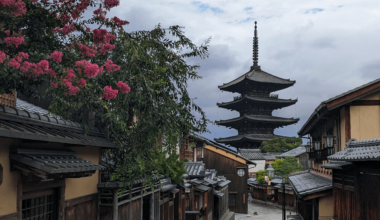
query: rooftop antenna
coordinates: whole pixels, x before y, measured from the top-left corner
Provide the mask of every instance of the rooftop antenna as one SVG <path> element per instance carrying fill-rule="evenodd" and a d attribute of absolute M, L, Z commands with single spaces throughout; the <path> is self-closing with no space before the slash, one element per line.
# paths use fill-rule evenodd
<path fill-rule="evenodd" d="M 253 41 L 253 66 L 250 68 L 253 69 L 260 70 L 260 66 L 258 66 L 258 45 L 257 28 L 257 21 L 255 21 L 255 25 Z"/>

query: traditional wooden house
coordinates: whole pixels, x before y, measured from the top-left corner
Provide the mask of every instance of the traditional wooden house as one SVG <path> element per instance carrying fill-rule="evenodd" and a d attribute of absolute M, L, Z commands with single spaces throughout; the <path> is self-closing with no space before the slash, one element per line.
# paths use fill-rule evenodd
<path fill-rule="evenodd" d="M 332 210 L 333 206 L 332 197 L 332 181 L 330 178 L 322 176 L 317 173 L 313 171 L 308 170 L 291 174 L 288 178 L 292 186 L 295 193 L 297 210 L 304 219 L 305 220 L 311 220 L 315 219 L 326 220 L 330 220 L 332 217 Z"/>
<path fill-rule="evenodd" d="M 260 149 L 239 149 L 239 154 L 246 158 L 257 165 L 253 166 L 250 166 L 248 172 L 249 177 L 256 177 L 256 173 L 261 170 L 265 170 L 266 160 L 266 159 L 263 154 L 262 154 Z"/>
<path fill-rule="evenodd" d="M 379 162 L 380 158 L 380 138 L 375 139 L 368 139 L 359 141 L 355 139 L 350 139 L 345 149 L 327 157 L 331 161 L 327 164 L 321 166 L 324 168 L 333 170 L 333 198 L 334 204 L 333 208 L 334 212 L 333 217 L 340 220 L 365 220 L 380 219 L 380 210 L 378 207 L 380 203 L 380 191 L 378 187 L 380 183 L 380 166 Z"/>
<path fill-rule="evenodd" d="M 262 154 L 265 159 L 265 164 L 266 166 L 274 162 L 282 153 L 280 152 L 265 152 L 267 153 L 262 153 Z"/>
<path fill-rule="evenodd" d="M 187 162 L 185 167 L 188 171 L 187 180 L 182 186 L 185 188 L 185 192 L 189 193 L 186 209 L 186 220 L 197 220 L 230 220 L 234 219 L 234 212 L 229 211 L 228 200 L 229 184 L 232 183 L 223 176 L 217 176 L 217 171 L 213 170 L 205 170 L 205 164 L 201 162 Z"/>
<path fill-rule="evenodd" d="M 229 208 L 231 211 L 239 213 L 248 213 L 247 192 L 247 187 L 248 171 L 250 166 L 255 166 L 256 164 L 234 151 L 226 147 L 208 139 L 198 135 L 193 134 L 193 138 L 195 142 L 196 150 L 194 154 L 196 161 L 201 161 L 206 164 L 209 169 L 215 169 L 219 174 L 224 176 L 232 182 L 229 185 L 229 195 L 228 193 Z"/>
<path fill-rule="evenodd" d="M 312 163 L 309 159 L 309 155 L 306 151 L 305 145 L 301 145 L 301 146 L 287 152 L 283 153 L 277 157 L 281 158 L 290 157 L 295 157 L 298 159 L 298 163 L 302 164 L 303 170 L 308 170 L 312 168 Z"/>
<path fill-rule="evenodd" d="M 97 187 L 99 176 L 99 170 L 103 168 L 99 163 L 101 158 L 101 148 L 117 148 L 103 131 L 97 128 L 86 126 L 89 135 L 85 135 L 85 130 L 77 123 L 65 120 L 51 115 L 45 110 L 17 99 L 12 108 L 0 104 L 0 219 L 4 220 L 29 219 L 98 219 L 98 191 Z"/>
<path fill-rule="evenodd" d="M 253 65 L 248 72 L 226 84 L 219 86 L 219 90 L 239 93 L 240 95 L 235 97 L 233 101 L 222 103 L 216 103 L 219 107 L 240 112 L 239 117 L 227 120 L 216 121 L 217 124 L 238 130 L 238 135 L 234 136 L 215 139 L 216 142 L 230 145 L 238 149 L 239 154 L 241 149 L 245 149 L 245 153 L 251 151 L 255 154 L 259 154 L 259 148 L 262 142 L 268 140 L 275 138 L 274 129 L 296 123 L 300 119 L 276 117 L 271 114 L 275 110 L 290 106 L 296 103 L 298 100 L 284 99 L 279 99 L 277 94 L 271 94 L 271 93 L 293 86 L 296 82 L 290 80 L 281 78 L 268 73 L 262 70 L 258 64 L 258 42 L 256 22 L 255 23 L 255 32 L 253 40 Z"/>
<path fill-rule="evenodd" d="M 309 158 L 312 162 L 312 171 L 320 175 L 332 178 L 332 171 L 322 166 L 328 163 L 328 156 L 332 155 L 336 152 L 342 151 L 346 148 L 346 144 L 353 136 L 358 140 L 362 140 L 380 137 L 380 116 L 378 113 L 380 109 L 380 79 L 378 79 L 353 89 L 322 102 L 314 111 L 298 133 L 301 136 L 309 135 L 312 147 L 309 153 Z M 329 219 L 333 217 L 334 213 L 333 209 L 328 207 L 333 207 L 333 194 L 318 199 L 325 202 L 323 206 L 327 208 L 319 210 L 329 210 L 323 214 L 322 218 Z"/>

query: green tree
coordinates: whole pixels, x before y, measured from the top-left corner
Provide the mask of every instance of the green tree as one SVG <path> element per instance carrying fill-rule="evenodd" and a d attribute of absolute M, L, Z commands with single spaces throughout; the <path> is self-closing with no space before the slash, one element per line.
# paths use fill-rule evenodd
<path fill-rule="evenodd" d="M 275 170 L 275 174 L 280 176 L 285 177 L 289 176 L 291 173 L 301 171 L 303 168 L 301 164 L 299 162 L 298 164 L 298 159 L 294 157 L 286 157 L 283 159 L 276 159 L 276 160 L 272 165 Z"/>
<path fill-rule="evenodd" d="M 275 138 L 267 141 L 263 141 L 260 147 L 263 153 L 264 152 L 286 152 L 298 147 L 302 144 L 302 138 L 292 137 L 277 137 Z"/>
<path fill-rule="evenodd" d="M 265 178 L 265 177 L 267 174 L 265 170 L 261 170 L 257 172 L 256 175 L 256 181 L 263 183 L 266 183 Z"/>

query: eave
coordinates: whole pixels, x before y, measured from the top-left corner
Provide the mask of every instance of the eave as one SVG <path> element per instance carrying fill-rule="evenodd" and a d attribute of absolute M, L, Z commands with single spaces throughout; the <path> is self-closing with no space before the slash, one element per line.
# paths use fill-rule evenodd
<path fill-rule="evenodd" d="M 256 115 L 247 115 L 233 119 L 216 121 L 215 123 L 218 125 L 236 127 L 243 123 L 247 121 L 255 123 L 259 123 L 272 124 L 279 126 L 283 126 L 292 124 L 296 123 L 300 120 L 299 119 L 289 118 L 284 118 L 272 116 Z"/>
<path fill-rule="evenodd" d="M 255 104 L 262 104 L 266 105 L 273 106 L 273 109 L 276 109 L 286 107 L 295 104 L 298 100 L 299 99 L 294 100 L 290 99 L 286 100 L 287 99 L 281 99 L 266 97 L 254 97 L 247 95 L 245 95 L 245 96 L 239 99 L 229 102 L 227 102 L 217 103 L 217 106 L 223 108 L 236 110 L 239 105 L 246 105 L 246 103 L 244 102 Z"/>

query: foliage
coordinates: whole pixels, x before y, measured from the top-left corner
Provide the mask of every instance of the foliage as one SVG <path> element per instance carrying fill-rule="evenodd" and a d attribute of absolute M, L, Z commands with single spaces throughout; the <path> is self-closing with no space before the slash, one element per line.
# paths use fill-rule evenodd
<path fill-rule="evenodd" d="M 266 183 L 265 178 L 265 177 L 267 174 L 266 170 L 261 170 L 257 172 L 256 175 L 256 181 L 257 181 L 261 183 Z M 272 178 L 270 177 L 269 177 L 270 179 Z"/>
<path fill-rule="evenodd" d="M 260 147 L 263 153 L 268 152 L 286 152 L 298 147 L 302 144 L 302 138 L 292 137 L 276 137 L 276 138 L 266 141 L 262 142 L 262 143 Z"/>
<path fill-rule="evenodd" d="M 4 4 L 11 1 L 0 0 L 0 39 L 0 93 L 16 89 L 29 96 L 42 97 L 49 93 L 52 98 L 50 109 L 53 113 L 82 124 L 84 129 L 87 123 L 103 128 L 121 149 L 115 150 L 107 150 L 104 155 L 115 163 L 111 171 L 113 179 L 129 180 L 140 177 L 148 177 L 162 172 L 179 182 L 185 164 L 174 162 L 174 158 L 179 157 L 174 152 L 182 132 L 205 132 L 208 121 L 202 109 L 197 106 L 189 96 L 187 89 L 188 80 L 200 79 L 196 71 L 200 66 L 187 64 L 185 59 L 193 57 L 206 58 L 208 54 L 207 48 L 208 40 L 202 45 L 196 45 L 184 35 L 183 28 L 179 26 L 174 26 L 164 29 L 159 26 L 150 31 L 126 32 L 121 27 L 128 22 L 115 18 L 105 19 L 106 10 L 118 5 L 117 0 L 106 0 L 98 2 L 93 0 L 64 0 L 51 2 L 34 0 L 23 0 L 25 11 L 13 13 L 16 7 Z M 80 17 L 88 7 L 98 7 L 91 18 L 86 20 Z M 38 88 L 42 86 L 51 85 L 46 93 L 38 94 Z M 169 153 L 168 161 L 164 163 L 162 157 Z M 165 151 L 156 150 L 160 144 Z M 158 143 L 158 136 L 162 139 L 162 143 Z M 200 113 L 196 117 L 193 112 Z M 90 29 L 90 25 L 97 28 Z"/>
<path fill-rule="evenodd" d="M 298 159 L 294 157 L 286 157 L 283 159 L 276 159 L 276 160 L 272 165 L 275 170 L 275 174 L 280 176 L 285 177 L 289 176 L 291 173 L 301 171 L 303 168 L 301 164 L 299 162 L 298 164 Z"/>

